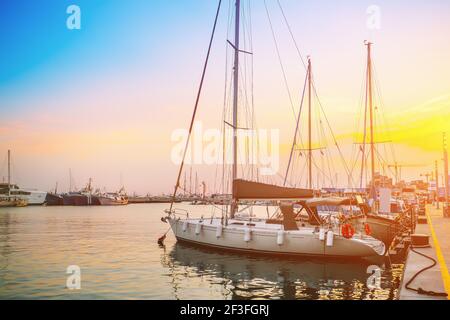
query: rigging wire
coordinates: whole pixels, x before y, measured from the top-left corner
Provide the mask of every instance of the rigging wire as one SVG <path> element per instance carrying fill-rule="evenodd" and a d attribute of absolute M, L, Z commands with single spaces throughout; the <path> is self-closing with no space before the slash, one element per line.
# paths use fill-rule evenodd
<path fill-rule="evenodd" d="M 344 164 L 344 168 L 348 176 L 349 180 L 351 180 L 351 185 L 354 186 L 354 182 L 353 178 L 350 174 L 350 171 L 344 157 L 341 149 L 338 143 L 335 135 L 333 131 L 330 123 L 327 116 L 326 115 L 318 94 L 317 91 L 314 78 L 313 78 L 312 82 L 313 86 L 313 90 L 317 99 L 318 103 L 323 114 L 331 134 L 334 142 L 337 148 L 343 164 Z"/>
<path fill-rule="evenodd" d="M 174 202 L 176 198 L 176 194 L 179 187 L 181 175 L 183 171 L 184 164 L 188 148 L 190 144 L 190 140 L 197 112 L 204 81 L 211 51 L 212 46 L 214 39 L 216 29 L 222 2 L 222 0 L 219 1 L 216 14 L 212 32 L 206 57 L 203 69 L 200 83 L 197 95 L 193 113 L 190 124 L 189 131 L 184 150 L 182 162 L 180 166 L 176 183 L 170 206 L 169 214 L 171 214 Z"/>
<path fill-rule="evenodd" d="M 316 85 L 314 79 L 312 82 L 312 86 L 319 105 L 321 109 L 333 138 L 334 143 L 338 149 L 339 155 L 343 164 L 348 177 L 351 181 L 354 186 L 353 178 L 346 162 L 341 149 L 339 145 L 326 115 L 322 104 L 319 98 L 317 91 Z M 277 0 L 277 2 L 284 19 L 284 21 L 289 31 L 289 33 L 294 44 L 300 59 L 301 59 L 304 68 L 307 69 L 307 67 L 302 55 L 299 47 L 286 16 L 285 12 L 281 4 L 280 0 Z M 265 1 L 264 1 L 266 8 L 266 12 L 268 12 L 267 7 Z"/>
<path fill-rule="evenodd" d="M 286 88 L 288 95 L 292 111 L 295 119 L 297 118 L 292 97 L 291 92 L 288 85 L 287 77 L 284 66 L 282 62 L 282 60 L 278 44 L 272 22 L 267 5 L 266 0 L 264 0 L 264 5 L 272 35 L 272 36 L 276 50 L 278 59 L 282 73 L 284 81 L 284 84 Z"/>
<path fill-rule="evenodd" d="M 299 47 L 294 35 L 293 34 L 291 27 L 288 21 L 283 8 L 281 4 L 280 0 L 277 0 L 277 2 L 281 12 L 284 19 L 284 21 L 289 31 L 290 35 L 292 39 L 298 54 L 300 58 L 304 68 L 307 69 L 307 66 L 303 58 Z"/>
<path fill-rule="evenodd" d="M 284 185 L 286 185 L 286 183 L 288 176 L 293 155 L 295 147 L 297 143 L 297 135 L 299 127 L 300 121 L 300 117 L 303 105 L 305 95 L 306 91 L 306 87 L 308 79 L 308 74 L 307 72 L 305 79 L 302 96 L 298 115 L 296 123 L 296 127 L 295 129 L 293 141 L 290 153 L 288 164 L 286 171 L 286 173 L 284 179 Z"/>

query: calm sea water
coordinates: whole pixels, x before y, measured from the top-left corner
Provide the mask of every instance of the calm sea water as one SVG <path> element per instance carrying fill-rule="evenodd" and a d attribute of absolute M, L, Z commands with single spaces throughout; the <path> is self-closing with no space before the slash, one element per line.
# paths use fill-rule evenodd
<path fill-rule="evenodd" d="M 382 265 L 381 289 L 370 290 L 366 286 L 369 262 L 343 262 L 312 259 L 279 259 L 224 253 L 201 249 L 176 243 L 170 231 L 163 247 L 158 246 L 155 240 L 167 231 L 168 225 L 159 221 L 168 204 L 144 204 L 121 207 L 36 207 L 0 209 L 0 299 L 233 299 L 394 299 L 402 271 L 402 265 L 395 265 L 388 270 Z M 81 290 L 66 289 L 67 268 L 72 265 L 80 266 L 81 274 Z M 213 211 L 211 207 L 180 204 L 176 206 L 206 215 Z"/>

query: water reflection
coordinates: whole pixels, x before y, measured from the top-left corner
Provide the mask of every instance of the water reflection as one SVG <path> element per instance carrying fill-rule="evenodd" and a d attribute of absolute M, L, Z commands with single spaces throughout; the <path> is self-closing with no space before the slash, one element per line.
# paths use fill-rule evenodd
<path fill-rule="evenodd" d="M 186 299 L 185 292 L 189 292 L 189 287 L 195 279 L 199 279 L 202 283 L 207 282 L 209 287 L 215 294 L 220 293 L 216 298 L 229 299 L 340 299 L 394 299 L 401 273 L 401 265 L 395 265 L 389 270 L 384 270 L 384 265 L 380 266 L 382 270 L 381 289 L 370 290 L 366 284 L 369 274 L 366 269 L 373 264 L 367 261 L 357 261 L 349 262 L 307 258 L 303 259 L 270 258 L 245 254 L 235 254 L 220 252 L 183 243 L 176 243 L 169 252 L 162 255 L 162 264 L 170 270 L 167 275 L 171 280 L 174 297 L 178 299 Z M 191 285 L 191 291 L 196 289 Z"/>
<path fill-rule="evenodd" d="M 371 291 L 364 285 L 368 276 L 366 269 L 369 263 L 358 263 L 326 262 L 319 260 L 282 260 L 209 251 L 178 244 L 170 232 L 165 241 L 166 249 L 158 247 L 155 240 L 167 231 L 168 226 L 160 221 L 161 212 L 167 207 L 163 204 L 131 205 L 124 207 L 33 207 L 0 209 L 0 299 L 249 299 L 262 298 L 285 299 L 388 299 L 394 297 L 401 268 L 383 272 L 383 290 Z M 82 290 L 67 290 L 66 285 L 67 276 L 66 271 L 69 265 L 78 265 L 82 271 Z M 211 209 L 204 206 L 194 212 L 205 214 Z M 187 209 L 195 206 L 185 205 Z"/>

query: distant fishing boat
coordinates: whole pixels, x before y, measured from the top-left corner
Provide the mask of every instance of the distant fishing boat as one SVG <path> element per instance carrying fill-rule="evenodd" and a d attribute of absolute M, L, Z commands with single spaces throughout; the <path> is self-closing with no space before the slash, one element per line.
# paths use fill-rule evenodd
<path fill-rule="evenodd" d="M 63 196 L 58 194 L 58 183 L 56 183 L 55 190 L 52 192 L 48 192 L 46 196 L 45 204 L 48 206 L 61 206 L 65 203 L 64 202 Z"/>
<path fill-rule="evenodd" d="M 118 193 L 104 193 L 106 194 L 98 195 L 96 196 L 100 204 L 100 205 L 104 206 L 119 205 L 127 205 L 128 203 L 128 198 L 125 196 L 121 195 Z"/>
<path fill-rule="evenodd" d="M 65 194 L 62 195 L 63 199 L 63 205 L 68 206 L 83 206 L 98 205 L 100 204 L 97 197 L 93 194 L 92 187 L 92 179 L 89 179 L 89 181 L 85 188 L 79 191 L 73 192 L 69 192 Z"/>
<path fill-rule="evenodd" d="M 47 206 L 60 206 L 64 205 L 64 199 L 62 195 L 60 195 L 52 193 L 47 193 L 45 202 Z"/>
<path fill-rule="evenodd" d="M 124 187 L 122 187 L 119 191 L 115 192 L 104 192 L 102 193 L 98 190 L 93 197 L 96 206 L 97 205 L 108 206 L 127 205 L 129 202 L 129 200 Z"/>

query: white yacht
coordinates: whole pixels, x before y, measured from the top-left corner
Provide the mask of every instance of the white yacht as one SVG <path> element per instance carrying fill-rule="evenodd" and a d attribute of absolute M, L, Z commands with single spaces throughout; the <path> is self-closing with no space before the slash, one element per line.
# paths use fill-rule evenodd
<path fill-rule="evenodd" d="M 277 255 L 366 258 L 385 255 L 385 243 L 355 229 L 350 235 L 342 233 L 343 225 L 336 221 L 322 219 L 313 210 L 306 210 L 307 217 L 304 223 L 295 220 L 293 200 L 312 196 L 312 191 L 303 189 L 286 188 L 241 180 L 235 180 L 233 197 L 238 200 L 267 198 L 269 194 L 279 200 L 291 200 L 281 204 L 279 218 L 273 219 L 241 218 L 237 215 L 229 220 L 226 216 L 219 218 L 190 218 L 188 212 L 174 210 L 166 212 L 170 214 L 162 220 L 169 223 L 174 234 L 178 241 L 226 250 L 264 254 Z"/>
<path fill-rule="evenodd" d="M 12 151 L 8 150 L 7 155 L 7 162 L 8 164 L 7 168 L 8 172 L 8 178 L 7 182 L 0 183 L 0 196 L 5 202 L 5 206 L 8 201 L 16 204 L 13 206 L 39 205 L 43 205 L 46 199 L 47 192 L 30 189 L 23 189 L 18 187 L 18 185 L 11 183 L 11 152 Z"/>
<path fill-rule="evenodd" d="M 28 189 L 19 188 L 17 185 L 13 184 L 4 183 L 0 183 L 0 195 L 3 197 L 7 197 L 9 196 L 17 199 L 21 199 L 26 201 L 30 205 L 43 205 L 46 199 L 47 192 L 43 191 Z"/>

